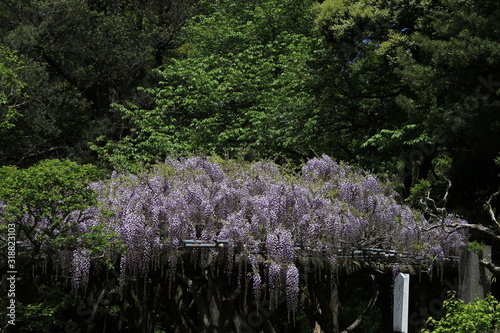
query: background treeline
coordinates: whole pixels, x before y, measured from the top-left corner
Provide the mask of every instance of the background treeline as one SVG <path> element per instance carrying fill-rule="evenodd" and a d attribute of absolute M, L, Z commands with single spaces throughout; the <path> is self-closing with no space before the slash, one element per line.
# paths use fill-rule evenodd
<path fill-rule="evenodd" d="M 435 185 L 433 193 L 440 198 L 450 179 L 452 183 L 448 204 L 472 220 L 486 223 L 489 219 L 483 208 L 486 199 L 498 186 L 498 168 L 493 161 L 500 151 L 499 92 L 500 81 L 499 10 L 495 1 L 350 1 L 330 0 L 322 2 L 286 0 L 226 1 L 100 1 L 96 0 L 38 1 L 11 0 L 0 3 L 0 103 L 0 165 L 30 166 L 42 159 L 59 157 L 111 167 L 133 169 L 173 154 L 211 153 L 248 159 L 267 158 L 297 162 L 324 153 L 377 172 L 395 176 L 400 180 L 402 196 L 409 197 L 412 188 L 422 192 Z"/>
<path fill-rule="evenodd" d="M 152 84 L 151 69 L 162 65 L 169 57 L 169 52 L 181 45 L 179 38 L 181 26 L 195 11 L 193 2 L 187 1 L 35 1 L 3 1 L 0 5 L 0 22 L 2 77 L 2 140 L 0 156 L 2 164 L 30 165 L 43 158 L 64 157 L 94 162 L 97 155 L 90 153 L 88 144 L 100 135 L 118 136 L 126 128 L 120 116 L 110 108 L 111 103 L 123 100 L 133 100 L 137 98 L 136 87 Z"/>
<path fill-rule="evenodd" d="M 376 0 L 183 0 L 1 0 L 0 7 L 0 196 L 12 213 L 21 213 L 32 203 L 41 208 L 32 215 L 60 226 L 60 216 L 67 216 L 81 205 L 94 203 L 85 194 L 86 183 L 106 176 L 101 170 L 138 171 L 169 156 L 214 155 L 250 161 L 268 159 L 295 166 L 312 157 L 324 154 L 388 178 L 395 184 L 403 200 L 429 213 L 423 203 L 446 208 L 471 222 L 491 227 L 489 242 L 500 234 L 484 204 L 499 187 L 500 137 L 500 8 L 495 0 L 430 1 Z M 129 297 L 117 297 L 118 285 L 100 286 L 101 281 L 118 281 L 103 270 L 85 296 L 74 296 L 68 281 L 39 257 L 19 257 L 19 271 L 33 279 L 21 279 L 19 285 L 20 313 L 26 320 L 24 330 L 50 330 L 69 318 L 82 321 L 102 310 L 94 305 L 106 306 L 105 318 L 112 318 L 123 325 L 128 321 L 143 325 L 142 313 L 136 308 L 148 308 L 148 302 L 134 296 L 138 290 L 131 288 Z M 363 281 L 361 287 L 351 285 L 343 291 L 363 294 L 367 284 Z M 98 247 L 108 242 L 94 235 L 87 242 Z M 156 327 L 173 328 L 174 318 L 168 317 Z M 90 332 L 106 325 L 91 319 Z M 169 298 L 162 313 L 175 306 Z M 345 306 L 344 311 L 359 307 L 359 302 Z M 277 313 L 276 324 L 287 316 Z M 498 211 L 499 199 L 490 202 Z M 375 317 L 362 325 L 381 321 Z M 100 294 L 106 302 L 95 301 Z M 499 262 L 496 252 L 492 262 Z"/>

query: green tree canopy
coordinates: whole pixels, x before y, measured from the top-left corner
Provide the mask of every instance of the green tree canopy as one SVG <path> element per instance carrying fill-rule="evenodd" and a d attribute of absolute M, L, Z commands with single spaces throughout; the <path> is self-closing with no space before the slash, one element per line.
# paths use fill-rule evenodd
<path fill-rule="evenodd" d="M 321 41 L 312 31 L 311 2 L 286 1 L 278 3 L 274 1 L 243 2 L 237 1 L 217 1 L 207 4 L 206 13 L 193 20 L 186 31 L 186 43 L 179 51 L 179 56 L 157 71 L 162 80 L 157 88 L 147 89 L 146 93 L 153 98 L 153 107 L 145 109 L 134 105 L 118 106 L 130 125 L 130 133 L 119 141 L 110 141 L 100 150 L 101 154 L 113 161 L 135 160 L 145 162 L 165 158 L 169 152 L 202 152 L 234 155 L 247 147 L 253 157 L 261 155 L 269 156 L 286 155 L 294 157 L 306 155 L 315 126 L 313 84 L 314 71 L 312 65 L 315 60 L 313 50 L 321 49 Z"/>
<path fill-rule="evenodd" d="M 317 6 L 317 25 L 337 55 L 337 59 L 346 70 L 348 77 L 359 77 L 360 86 L 373 94 L 372 104 L 386 108 L 383 122 L 376 124 L 378 132 L 364 142 L 365 149 L 372 147 L 378 150 L 375 156 L 398 159 L 405 178 L 406 195 L 417 179 L 426 179 L 436 175 L 436 171 L 443 157 L 452 158 L 450 174 L 455 191 L 451 192 L 451 200 L 462 204 L 464 200 L 460 193 L 475 193 L 479 201 L 485 202 L 484 193 L 490 192 L 496 188 L 497 181 L 493 161 L 500 148 L 498 114 L 498 82 L 500 42 L 496 29 L 500 13 L 492 1 L 377 1 L 351 1 L 329 0 Z M 356 111 L 362 112 L 363 106 Z"/>

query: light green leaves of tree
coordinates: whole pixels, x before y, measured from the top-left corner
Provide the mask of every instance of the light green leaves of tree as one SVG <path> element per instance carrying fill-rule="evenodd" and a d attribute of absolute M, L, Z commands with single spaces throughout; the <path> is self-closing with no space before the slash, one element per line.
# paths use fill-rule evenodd
<path fill-rule="evenodd" d="M 0 46 L 0 134 L 13 127 L 16 119 L 22 115 L 17 109 L 25 102 L 26 97 L 23 91 L 25 84 L 20 78 L 19 72 L 23 67 L 22 63 L 12 50 L 5 47 Z"/>
<path fill-rule="evenodd" d="M 281 3 L 267 0 L 255 3 L 218 1 L 208 6 L 210 13 L 195 18 L 186 31 L 188 38 L 184 47 L 179 50 L 179 57 L 156 71 L 161 78 L 158 87 L 144 90 L 153 99 L 153 105 L 149 110 L 132 105 L 121 105 L 117 106 L 130 125 L 130 134 L 117 141 L 107 141 L 103 147 L 95 147 L 101 155 L 113 163 L 132 164 L 127 161 L 145 162 L 164 159 L 171 152 L 237 155 L 247 148 L 254 157 L 260 154 L 267 156 L 298 154 L 305 149 L 314 126 L 314 99 L 312 95 L 313 70 L 310 65 L 314 61 L 313 50 L 320 47 L 320 38 L 305 34 L 311 32 L 312 20 L 309 3 L 300 4 L 294 0 Z"/>
<path fill-rule="evenodd" d="M 88 185 L 102 176 L 102 172 L 92 165 L 82 165 L 66 160 L 52 160 L 45 160 L 27 169 L 20 169 L 16 167 L 6 166 L 0 168 L 0 201 L 1 205 L 0 216 L 3 225 L 14 223 L 19 234 L 18 241 L 28 241 L 35 249 L 35 254 L 42 245 L 69 245 L 74 229 L 81 219 L 86 217 L 82 214 L 76 214 L 97 203 L 96 199 L 97 193 Z"/>
<path fill-rule="evenodd" d="M 490 294 L 483 299 L 477 299 L 470 304 L 466 304 L 461 300 L 456 297 L 455 293 L 450 293 L 450 298 L 444 302 L 444 307 L 445 311 L 443 316 L 438 320 L 430 318 L 427 322 L 432 329 L 424 329 L 422 333 L 497 333 L 500 326 L 500 303 Z"/>

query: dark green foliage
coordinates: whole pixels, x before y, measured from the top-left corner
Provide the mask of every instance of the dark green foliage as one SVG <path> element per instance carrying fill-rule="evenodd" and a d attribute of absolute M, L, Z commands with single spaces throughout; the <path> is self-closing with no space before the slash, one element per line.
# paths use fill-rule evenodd
<path fill-rule="evenodd" d="M 451 169 L 446 173 L 453 183 L 450 201 L 452 208 L 471 202 L 467 208 L 476 219 L 482 217 L 479 210 L 472 208 L 486 198 L 485 194 L 495 189 L 498 182 L 492 161 L 500 149 L 498 110 L 499 67 L 500 41 L 497 32 L 499 12 L 491 1 L 432 1 L 354 1 L 328 0 L 317 6 L 317 26 L 330 43 L 338 62 L 345 70 L 347 78 L 358 78 L 356 103 L 353 111 L 358 113 L 372 109 L 382 117 L 381 121 L 371 124 L 377 133 L 360 143 L 367 149 L 377 149 L 376 153 L 366 149 L 363 164 L 377 166 L 373 162 L 383 157 L 382 169 L 398 167 L 404 180 L 404 195 L 409 196 L 412 185 L 422 179 L 438 179 L 436 170 L 443 158 L 451 160 Z M 461 193 L 473 194 L 477 201 L 466 200 Z"/>
<path fill-rule="evenodd" d="M 150 70 L 162 64 L 169 56 L 170 50 L 178 46 L 177 38 L 181 27 L 194 10 L 193 1 L 172 2 L 166 1 L 28 1 L 3 1 L 0 5 L 0 45 L 5 45 L 16 52 L 25 65 L 16 75 L 21 78 L 28 96 L 15 111 L 24 116 L 16 122 L 10 122 L 11 131 L 3 138 L 0 147 L 0 164 L 30 165 L 44 158 L 57 157 L 70 157 L 85 161 L 94 161 L 96 157 L 88 148 L 88 143 L 100 135 L 120 136 L 121 122 L 110 109 L 109 105 L 123 98 L 134 100 L 136 86 L 149 84 L 151 79 Z"/>
<path fill-rule="evenodd" d="M 112 240 L 117 236 L 107 225 L 112 215 L 103 210 L 102 221 L 77 238 L 73 232 L 77 221 L 87 217 L 70 215 L 74 211 L 95 206 L 95 192 L 86 185 L 102 175 L 93 165 L 79 165 L 64 158 L 137 172 L 167 157 L 213 154 L 250 160 L 267 158 L 299 165 L 305 158 L 326 154 L 393 179 L 405 201 L 430 216 L 433 200 L 442 216 L 454 210 L 472 222 L 492 226 L 485 202 L 499 187 L 498 170 L 500 163 L 500 11 L 497 1 L 465 0 L 461 1 L 345 0 L 306 1 L 292 0 L 190 0 L 186 1 L 156 0 L 43 0 L 0 1 L 0 167 L 0 232 L 6 223 L 15 222 L 21 240 L 31 243 L 43 255 L 25 259 L 39 262 L 44 255 L 80 246 L 93 258 L 101 256 L 106 247 L 123 248 Z M 52 293 L 50 280 L 39 278 L 36 296 L 25 295 L 20 300 L 19 315 L 32 318 L 25 330 L 61 326 L 71 301 L 63 296 L 70 288 L 59 280 Z M 433 321 L 436 331 L 457 313 L 466 313 L 470 309 L 453 298 L 447 303 L 451 312 L 439 322 Z M 131 313 L 119 313 L 110 305 L 106 320 L 116 323 Z M 493 302 L 490 298 L 470 306 L 475 311 Z M 499 213 L 499 197 L 491 201 L 492 211 Z M 360 304 L 345 303 L 344 314 Z M 124 303 L 137 301 L 135 290 Z M 471 250 L 479 251 L 482 243 L 473 243 Z M 32 232 L 42 224 L 42 234 Z"/>
<path fill-rule="evenodd" d="M 278 158 L 299 162 L 305 158 L 325 153 L 375 171 L 400 177 L 403 197 L 410 196 L 412 186 L 423 180 L 430 181 L 433 194 L 442 195 L 448 186 L 443 176 L 452 180 L 448 205 L 484 222 L 487 216 L 480 206 L 498 184 L 493 162 L 499 151 L 498 94 L 499 41 L 496 27 L 499 14 L 494 2 L 461 1 L 453 2 L 328 0 L 321 2 L 288 0 L 171 2 L 153 1 L 73 1 L 7 2 L 0 4 L 2 43 L 19 54 L 14 62 L 6 61 L 4 68 L 16 68 L 12 79 L 21 104 L 10 101 L 8 127 L 0 147 L 0 164 L 28 165 L 47 157 L 71 157 L 83 161 L 95 161 L 97 156 L 113 165 L 137 170 L 141 165 L 162 160 L 168 155 L 212 154 L 242 156 L 247 159 Z M 471 193 L 475 199 L 466 198 L 462 193 Z M 143 94 L 136 91 L 137 85 L 143 87 Z M 93 152 L 87 148 L 92 141 Z"/>

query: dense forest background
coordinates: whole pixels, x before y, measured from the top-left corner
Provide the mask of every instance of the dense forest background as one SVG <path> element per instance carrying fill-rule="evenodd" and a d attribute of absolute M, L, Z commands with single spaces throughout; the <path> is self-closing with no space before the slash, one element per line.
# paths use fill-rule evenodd
<path fill-rule="evenodd" d="M 308 159 L 325 154 L 388 179 L 395 186 L 401 201 L 426 211 L 425 203 L 435 203 L 467 220 L 496 230 L 486 203 L 500 185 L 500 8 L 495 0 L 431 1 L 327 0 L 323 1 L 271 0 L 191 0 L 181 1 L 159 0 L 5 0 L 0 3 L 0 166 L 12 166 L 23 170 L 45 160 L 67 159 L 99 169 L 138 172 L 171 156 L 216 155 L 231 159 L 253 161 L 266 159 L 297 167 Z M 493 239 L 472 234 L 477 239 L 489 243 Z M 489 202 L 498 209 L 499 199 Z"/>
<path fill-rule="evenodd" d="M 409 197 L 412 189 L 435 186 L 433 193 L 441 195 L 447 184 L 446 177 L 452 184 L 447 205 L 475 222 L 488 223 L 489 218 L 482 207 L 488 196 L 498 188 L 498 167 L 493 161 L 500 151 L 498 107 L 499 70 L 498 9 L 494 1 L 411 1 L 326 1 L 319 3 L 312 1 L 69 1 L 4 1 L 0 4 L 1 68 L 1 127 L 0 164 L 26 167 L 46 158 L 66 158 L 107 167 L 130 169 L 165 158 L 169 155 L 212 154 L 249 159 L 269 158 L 296 163 L 324 153 L 375 172 L 391 175 L 401 186 L 402 196 Z"/>

